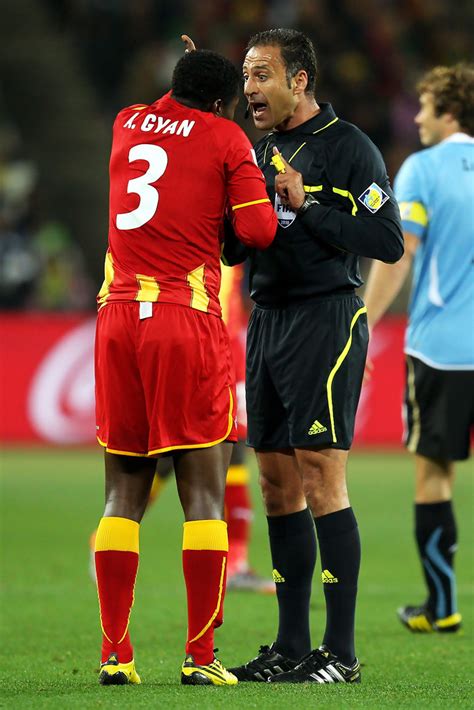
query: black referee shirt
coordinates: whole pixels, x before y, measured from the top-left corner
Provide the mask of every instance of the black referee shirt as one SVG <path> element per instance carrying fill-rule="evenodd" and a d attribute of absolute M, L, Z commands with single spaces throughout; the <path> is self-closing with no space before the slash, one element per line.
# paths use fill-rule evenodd
<path fill-rule="evenodd" d="M 265 176 L 268 194 L 275 207 L 279 223 L 274 241 L 267 250 L 247 250 L 226 237 L 223 260 L 232 265 L 250 256 L 250 291 L 252 299 L 259 305 L 271 307 L 339 293 L 349 293 L 362 284 L 359 269 L 359 256 L 371 257 L 387 262 L 396 262 L 403 255 L 403 240 L 399 209 L 392 191 L 381 154 L 368 137 L 355 126 L 336 117 L 331 105 L 323 103 L 319 114 L 305 123 L 285 132 L 274 131 L 260 140 L 255 147 L 258 164 Z M 305 192 L 313 195 L 320 204 L 314 205 L 301 217 L 282 204 L 274 188 L 276 172 L 271 162 L 273 146 L 277 146 L 283 156 L 303 177 Z"/>

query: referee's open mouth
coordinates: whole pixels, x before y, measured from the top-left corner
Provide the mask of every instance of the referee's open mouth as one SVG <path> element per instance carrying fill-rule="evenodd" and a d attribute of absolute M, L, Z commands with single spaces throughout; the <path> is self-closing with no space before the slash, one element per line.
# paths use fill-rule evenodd
<path fill-rule="evenodd" d="M 249 103 L 252 111 L 253 117 L 255 121 L 260 120 L 263 116 L 268 107 L 266 103 L 262 102 L 256 102 L 250 101 Z"/>

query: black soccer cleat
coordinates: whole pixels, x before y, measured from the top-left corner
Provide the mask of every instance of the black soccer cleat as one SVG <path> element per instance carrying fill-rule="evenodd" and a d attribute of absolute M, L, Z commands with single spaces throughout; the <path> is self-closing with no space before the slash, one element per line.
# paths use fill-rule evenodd
<path fill-rule="evenodd" d="M 426 606 L 410 606 L 400 607 L 397 611 L 397 615 L 402 624 L 411 631 L 417 633 L 429 633 L 433 632 L 444 633 L 456 633 L 461 629 L 462 623 L 462 619 L 461 614 L 456 613 L 444 618 L 435 619 Z"/>
<path fill-rule="evenodd" d="M 279 675 L 269 678 L 269 682 L 303 683 L 310 682 L 322 684 L 337 683 L 361 683 L 360 662 L 356 659 L 351 666 L 344 665 L 327 647 L 321 646 L 320 648 L 313 651 L 304 658 L 294 669 Z"/>
<path fill-rule="evenodd" d="M 264 645 L 260 647 L 258 656 L 241 666 L 229 669 L 230 672 L 237 677 L 239 681 L 256 682 L 265 682 L 273 677 L 295 668 L 299 661 L 285 657 L 274 650 L 274 643 L 270 646 Z"/>

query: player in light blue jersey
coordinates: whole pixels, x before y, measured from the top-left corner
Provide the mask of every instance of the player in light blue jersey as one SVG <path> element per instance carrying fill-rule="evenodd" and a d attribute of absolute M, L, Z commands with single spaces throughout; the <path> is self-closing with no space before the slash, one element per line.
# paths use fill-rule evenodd
<path fill-rule="evenodd" d="M 396 264 L 373 263 L 364 298 L 367 306 L 369 328 L 373 328 L 397 295 L 413 264 L 413 282 L 405 347 L 407 366 L 407 381 L 405 403 L 407 448 L 415 455 L 415 534 L 428 592 L 427 600 L 420 606 L 404 606 L 397 611 L 400 619 L 409 630 L 421 632 L 457 632 L 462 624 L 456 600 L 456 580 L 453 565 L 457 536 L 452 500 L 455 461 L 468 458 L 474 415 L 474 65 L 460 64 L 452 67 L 438 67 L 429 72 L 419 84 L 420 110 L 415 119 L 425 149 L 410 156 L 401 167 L 395 182 L 395 193 L 400 205 L 405 242 L 405 256 Z"/>

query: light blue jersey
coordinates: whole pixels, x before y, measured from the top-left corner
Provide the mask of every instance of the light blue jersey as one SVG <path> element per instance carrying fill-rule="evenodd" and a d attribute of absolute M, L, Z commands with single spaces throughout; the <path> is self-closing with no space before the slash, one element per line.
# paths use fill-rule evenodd
<path fill-rule="evenodd" d="M 456 133 L 435 146 L 411 155 L 403 164 L 395 180 L 395 193 L 400 205 L 403 229 L 417 236 L 420 242 L 414 258 L 413 284 L 409 312 L 409 323 L 406 336 L 405 352 L 438 369 L 455 370 L 474 370 L 474 138 L 462 133 Z"/>

